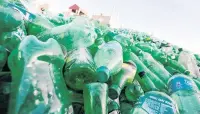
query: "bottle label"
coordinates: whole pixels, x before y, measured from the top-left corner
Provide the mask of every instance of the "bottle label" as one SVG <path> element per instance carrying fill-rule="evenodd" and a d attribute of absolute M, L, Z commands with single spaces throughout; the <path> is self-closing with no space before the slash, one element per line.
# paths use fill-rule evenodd
<path fill-rule="evenodd" d="M 179 90 L 195 90 L 195 88 L 193 87 L 195 87 L 193 82 L 186 78 L 182 77 L 177 77 L 173 79 L 169 82 L 169 92 L 171 93 L 175 92 Z"/>
<path fill-rule="evenodd" d="M 147 112 L 149 114 L 175 114 L 176 112 L 176 106 L 168 99 L 164 97 L 160 96 L 153 95 L 149 94 L 145 94 L 145 96 L 140 97 L 139 101 L 135 104 L 141 106 L 141 108 Z"/>

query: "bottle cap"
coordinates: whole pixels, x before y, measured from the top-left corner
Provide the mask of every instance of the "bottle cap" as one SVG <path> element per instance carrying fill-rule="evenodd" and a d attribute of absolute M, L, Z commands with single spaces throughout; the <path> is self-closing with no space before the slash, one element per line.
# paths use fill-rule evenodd
<path fill-rule="evenodd" d="M 114 100 L 115 98 L 116 100 L 119 96 L 121 92 L 121 88 L 119 86 L 115 85 L 111 85 L 109 89 L 109 97 Z"/>
<path fill-rule="evenodd" d="M 142 71 L 137 74 L 142 78 L 146 73 L 145 72 L 145 71 Z"/>
<path fill-rule="evenodd" d="M 97 71 L 97 79 L 98 81 L 103 83 L 108 81 L 109 77 L 110 77 L 109 73 L 109 69 L 105 66 L 102 66 L 98 68 L 97 69 L 96 73 Z"/>

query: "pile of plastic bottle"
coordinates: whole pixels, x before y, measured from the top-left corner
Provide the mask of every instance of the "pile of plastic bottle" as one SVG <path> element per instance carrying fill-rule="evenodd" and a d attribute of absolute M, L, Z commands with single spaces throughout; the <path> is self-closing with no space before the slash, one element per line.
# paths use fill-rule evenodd
<path fill-rule="evenodd" d="M 52 17 L 40 14 L 34 14 L 30 12 L 21 4 L 17 2 L 8 3 L 3 0 L 0 1 L 0 110 L 1 114 L 82 114 L 200 114 L 200 95 L 199 91 L 200 87 L 200 55 L 188 51 L 164 41 L 159 40 L 146 33 L 134 31 L 130 29 L 113 29 L 96 21 L 83 16 L 73 16 L 66 19 L 61 15 Z"/>

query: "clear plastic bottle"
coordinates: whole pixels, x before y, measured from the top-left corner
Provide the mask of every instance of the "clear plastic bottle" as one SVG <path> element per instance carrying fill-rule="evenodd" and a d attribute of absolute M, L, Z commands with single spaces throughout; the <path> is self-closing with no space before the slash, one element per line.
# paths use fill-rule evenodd
<path fill-rule="evenodd" d="M 121 93 L 122 89 L 132 83 L 134 78 L 135 78 L 135 76 L 137 69 L 136 65 L 132 61 L 128 61 L 123 63 L 121 71 L 116 75 L 112 76 L 111 79 L 111 86 L 109 88 L 109 96 L 111 99 L 115 99 L 118 98 Z"/>
<path fill-rule="evenodd" d="M 68 90 L 66 87 L 62 72 L 62 68 L 64 64 L 64 56 L 60 47 L 58 43 L 54 39 L 50 39 L 46 42 L 42 42 L 38 40 L 35 36 L 28 36 L 20 43 L 19 47 L 10 54 L 8 61 L 9 68 L 11 69 L 12 77 L 11 94 L 8 114 L 22 114 L 31 113 L 35 114 L 40 113 L 55 113 L 60 114 L 67 113 L 67 114 L 71 112 L 71 101 L 68 95 Z"/>
<path fill-rule="evenodd" d="M 108 88 L 107 84 L 103 83 L 100 83 L 96 82 L 94 83 L 90 83 L 85 85 L 83 91 L 84 100 L 84 104 L 85 114 L 108 114 L 108 110 L 107 105 L 108 98 L 107 91 L 108 93 Z"/>
<path fill-rule="evenodd" d="M 103 45 L 102 46 L 96 53 L 94 57 L 94 60 L 96 64 L 97 68 L 98 81 L 102 82 L 106 82 L 109 78 L 109 77 L 118 73 L 121 69 L 123 61 L 122 54 L 122 48 L 120 44 L 118 42 L 114 41 L 109 41 L 111 42 L 106 43 Z"/>
<path fill-rule="evenodd" d="M 65 65 L 63 71 L 64 69 L 64 77 L 67 85 L 74 90 L 82 90 L 84 86 L 84 84 L 97 81 L 96 72 L 96 66 L 92 58 L 92 57 L 86 48 L 80 48 L 68 52 L 66 59 Z"/>
<path fill-rule="evenodd" d="M 181 74 L 177 74 L 170 78 L 168 84 L 170 96 L 171 96 L 173 100 L 175 100 L 178 106 L 180 113 L 181 114 L 199 114 L 200 112 L 200 94 L 198 89 L 196 85 L 192 79 L 186 76 Z"/>

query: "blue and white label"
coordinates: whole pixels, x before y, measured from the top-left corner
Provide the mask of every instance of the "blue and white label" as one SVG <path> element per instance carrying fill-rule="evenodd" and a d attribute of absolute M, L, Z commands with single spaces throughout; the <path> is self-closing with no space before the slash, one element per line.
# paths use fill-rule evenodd
<path fill-rule="evenodd" d="M 181 90 L 194 90 L 195 88 L 193 87 L 195 87 L 194 83 L 190 80 L 186 78 L 182 77 L 177 77 L 173 79 L 169 82 L 168 86 L 169 84 L 168 88 L 169 86 L 169 92 L 171 93 Z"/>
<path fill-rule="evenodd" d="M 140 97 L 139 101 L 135 104 L 138 105 L 140 105 L 142 109 L 146 111 L 149 114 L 176 114 L 176 110 L 177 110 L 175 105 L 169 100 L 165 98 L 160 96 L 156 96 L 148 94 L 147 94 L 144 96 Z"/>

